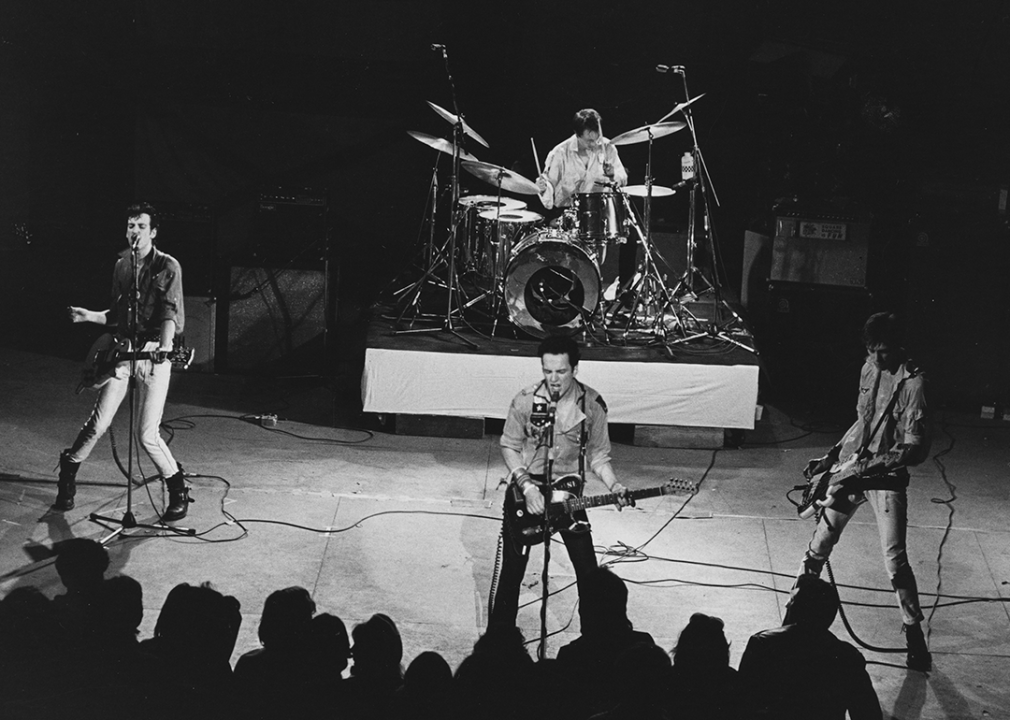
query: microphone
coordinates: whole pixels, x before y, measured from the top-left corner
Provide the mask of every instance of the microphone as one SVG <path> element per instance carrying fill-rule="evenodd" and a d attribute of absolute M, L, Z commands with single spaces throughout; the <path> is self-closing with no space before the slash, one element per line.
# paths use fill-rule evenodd
<path fill-rule="evenodd" d="M 656 71 L 662 73 L 669 73 L 684 74 L 685 70 L 685 67 L 681 65 L 670 65 L 658 64 L 655 68 Z"/>
<path fill-rule="evenodd" d="M 446 48 L 443 44 L 432 44 L 431 43 L 430 48 L 432 51 L 443 50 Z"/>

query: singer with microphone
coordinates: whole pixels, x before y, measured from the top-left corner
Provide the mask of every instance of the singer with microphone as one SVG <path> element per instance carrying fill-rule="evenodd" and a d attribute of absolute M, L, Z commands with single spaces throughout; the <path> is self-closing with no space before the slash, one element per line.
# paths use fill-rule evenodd
<path fill-rule="evenodd" d="M 623 496 L 626 490 L 618 480 L 611 465 L 606 404 L 598 392 L 576 380 L 580 355 L 579 345 L 571 337 L 551 336 L 541 342 L 538 349 L 544 379 L 520 391 L 511 403 L 500 441 L 502 455 L 509 472 L 509 482 L 522 494 L 528 513 L 543 515 L 545 511 L 544 485 L 548 472 L 552 481 L 564 478 L 582 485 L 589 471 L 602 481 L 609 491 Z M 507 516 L 502 528 L 501 561 L 488 625 L 514 627 L 516 622 L 520 589 L 529 557 L 529 546 L 516 541 Z M 587 515 L 583 509 L 574 513 L 575 522 L 560 531 L 574 569 L 580 590 L 588 574 L 598 566 Z M 619 508 L 630 503 L 622 497 L 617 504 Z"/>
<path fill-rule="evenodd" d="M 116 341 L 137 342 L 136 351 L 149 354 L 151 359 L 136 360 L 136 389 L 139 400 L 138 409 L 140 444 L 166 482 L 169 492 L 169 504 L 161 520 L 170 521 L 185 518 L 190 500 L 183 473 L 159 432 L 170 381 L 171 365 L 166 359 L 172 351 L 176 334 L 181 333 L 185 324 L 181 266 L 175 258 L 155 248 L 154 243 L 158 230 L 158 214 L 148 203 L 137 203 L 126 208 L 126 238 L 128 246 L 121 254 L 114 268 L 110 309 L 98 311 L 72 306 L 67 309 L 70 320 L 75 323 L 88 322 L 111 327 Z M 77 472 L 111 424 L 128 391 L 131 361 L 117 362 L 112 378 L 100 386 L 94 408 L 72 445 L 60 453 L 58 493 L 51 511 L 64 512 L 74 509 Z"/>

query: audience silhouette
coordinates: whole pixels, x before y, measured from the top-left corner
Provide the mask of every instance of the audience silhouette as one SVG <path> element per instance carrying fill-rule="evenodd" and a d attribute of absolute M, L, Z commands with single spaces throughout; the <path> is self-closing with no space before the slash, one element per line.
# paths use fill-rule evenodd
<path fill-rule="evenodd" d="M 799 578 L 788 608 L 789 624 L 757 633 L 750 638 L 740 662 L 739 671 L 753 717 L 781 720 L 844 720 L 847 711 L 850 720 L 880 720 L 882 714 L 876 694 L 865 668 L 865 660 L 856 648 L 836 637 L 829 629 L 837 614 L 840 598 L 832 585 L 811 574 Z"/>
<path fill-rule="evenodd" d="M 542 720 L 672 720 L 758 718 L 821 720 L 878 720 L 882 714 L 861 653 L 829 632 L 840 602 L 834 587 L 811 575 L 801 578 L 789 605 L 788 624 L 752 635 L 741 660 L 739 673 L 730 666 L 729 646 L 721 618 L 694 612 L 669 653 L 657 646 L 649 633 L 635 630 L 628 616 L 628 587 L 612 569 L 598 568 L 587 577 L 582 597 L 581 636 L 558 649 L 557 657 L 534 662 L 521 629 L 493 624 L 454 670 L 438 651 L 419 652 L 403 672 L 403 643 L 395 621 L 386 614 L 375 614 L 349 632 L 339 616 L 317 612 L 309 591 L 297 586 L 276 590 L 266 597 L 257 629 L 262 647 L 241 654 L 231 667 L 242 616 L 238 601 L 207 584 L 177 584 L 166 596 L 151 638 L 138 640 L 145 605 L 142 584 L 125 574 L 104 578 L 109 563 L 105 548 L 95 541 L 69 541 L 60 547 L 55 567 L 67 591 L 51 600 L 37 588 L 22 585 L 0 599 L 0 718 L 104 717 L 122 707 L 151 720 L 180 716 L 221 719 L 320 717 L 338 720 Z"/>
<path fill-rule="evenodd" d="M 729 720 L 741 717 L 744 710 L 737 671 L 730 666 L 729 645 L 724 633 L 724 623 L 720 618 L 695 612 L 681 632 L 672 653 L 673 661 L 667 706 L 678 720 Z"/>

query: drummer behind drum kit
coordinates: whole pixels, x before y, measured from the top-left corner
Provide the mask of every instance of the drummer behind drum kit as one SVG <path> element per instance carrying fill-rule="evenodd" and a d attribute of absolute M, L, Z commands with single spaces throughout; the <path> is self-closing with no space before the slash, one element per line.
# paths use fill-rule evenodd
<path fill-rule="evenodd" d="M 625 187 L 603 184 L 599 192 L 577 194 L 571 207 L 550 224 L 522 200 L 501 195 L 505 192 L 525 196 L 538 195 L 536 183 L 511 170 L 480 160 L 460 147 L 465 134 L 486 147 L 487 143 L 459 116 L 429 102 L 434 112 L 455 126 L 454 142 L 411 130 L 409 136 L 453 158 L 453 215 L 448 240 L 438 248 L 433 233 L 427 254 L 428 268 L 419 282 L 400 290 L 401 322 L 413 308 L 410 324 L 420 316 L 420 293 L 427 283 L 450 291 L 447 327 L 452 330 L 453 316 L 471 326 L 489 320 L 493 336 L 505 312 L 512 325 L 535 337 L 583 332 L 609 343 L 620 329 L 624 338 L 643 333 L 650 342 L 678 328 L 682 339 L 688 334 L 673 292 L 667 288 L 654 263 L 655 252 L 648 229 L 651 199 L 673 195 L 688 179 L 671 188 L 651 183 L 651 142 L 687 127 L 687 123 L 666 120 L 698 99 L 701 95 L 676 107 L 659 123 L 643 126 L 610 139 L 614 145 L 649 142 L 649 159 L 645 184 Z M 617 320 L 616 280 L 606 289 L 600 271 L 608 252 L 615 252 L 617 243 L 641 242 L 645 253 L 630 291 L 635 300 Z M 459 195 L 457 166 L 495 188 L 495 194 Z M 631 197 L 644 199 L 644 231 L 630 201 Z M 436 199 L 432 196 L 430 224 L 434 225 Z M 431 192 L 437 192 L 437 161 Z M 626 285 L 623 299 L 627 301 L 630 289 Z M 436 274 L 441 269 L 448 271 L 444 278 Z"/>

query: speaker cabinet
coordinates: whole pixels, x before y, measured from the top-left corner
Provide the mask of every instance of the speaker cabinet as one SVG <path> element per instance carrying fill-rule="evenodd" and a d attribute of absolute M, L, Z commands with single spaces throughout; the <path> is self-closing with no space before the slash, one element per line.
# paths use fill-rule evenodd
<path fill-rule="evenodd" d="M 194 350 L 194 358 L 189 368 L 190 372 L 211 372 L 215 371 L 216 319 L 216 300 L 212 297 L 186 295 L 184 299 L 185 317 L 184 337 L 186 345 Z"/>
<path fill-rule="evenodd" d="M 772 252 L 770 279 L 776 282 L 789 282 L 846 287 L 866 287 L 868 246 L 870 224 L 868 220 L 841 216 L 797 216 L 777 216 Z"/>
<path fill-rule="evenodd" d="M 218 333 L 226 338 L 226 350 L 220 369 L 228 371 L 247 371 L 264 370 L 308 351 L 310 344 L 317 342 L 321 351 L 326 330 L 326 276 L 323 270 L 302 270 L 255 267 L 231 267 L 225 328 Z"/>
<path fill-rule="evenodd" d="M 176 258 L 182 266 L 184 291 L 188 295 L 207 297 L 214 296 L 213 280 L 216 250 L 215 219 L 212 212 L 208 206 L 186 203 L 157 202 L 155 206 L 159 215 L 159 227 L 156 242 L 158 248 Z"/>

